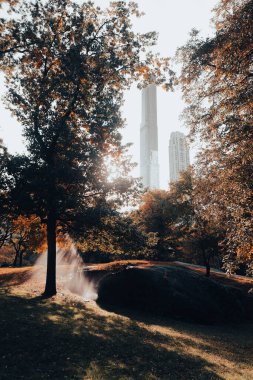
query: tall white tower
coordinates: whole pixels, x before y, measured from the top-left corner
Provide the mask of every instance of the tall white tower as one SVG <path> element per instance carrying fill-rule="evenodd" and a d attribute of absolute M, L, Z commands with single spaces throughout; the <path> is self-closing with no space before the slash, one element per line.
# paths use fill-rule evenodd
<path fill-rule="evenodd" d="M 170 182 L 173 182 L 178 180 L 181 172 L 187 169 L 190 164 L 189 153 L 189 148 L 184 134 L 180 132 L 172 132 L 170 136 L 169 145 L 169 156 L 170 178 Z"/>
<path fill-rule="evenodd" d="M 158 139 L 157 116 L 157 98 L 156 87 L 153 83 L 142 90 L 142 118 L 140 132 L 140 175 L 142 178 L 143 186 L 152 189 L 159 189 L 159 175 L 158 152 Z"/>

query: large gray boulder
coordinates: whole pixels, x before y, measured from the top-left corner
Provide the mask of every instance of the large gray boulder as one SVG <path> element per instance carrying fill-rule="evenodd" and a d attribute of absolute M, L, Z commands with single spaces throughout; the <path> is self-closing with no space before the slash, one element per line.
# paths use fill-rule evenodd
<path fill-rule="evenodd" d="M 237 289 L 221 285 L 215 281 L 195 272 L 183 268 L 175 267 L 155 266 L 157 267 L 137 268 L 132 267 L 115 273 L 110 273 L 101 280 L 98 286 L 98 298 L 97 302 L 102 306 L 112 309 L 124 308 L 138 310 L 153 313 L 157 315 L 169 316 L 186 320 L 204 323 L 212 323 L 232 321 L 242 321 L 249 318 L 248 308 L 245 296 Z"/>

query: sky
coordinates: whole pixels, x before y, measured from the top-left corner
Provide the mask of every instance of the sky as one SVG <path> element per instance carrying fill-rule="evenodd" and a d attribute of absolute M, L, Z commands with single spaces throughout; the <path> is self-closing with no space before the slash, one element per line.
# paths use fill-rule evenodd
<path fill-rule="evenodd" d="M 158 42 L 155 51 L 159 52 L 161 56 L 168 57 L 173 57 L 177 48 L 181 46 L 187 41 L 190 31 L 194 28 L 198 29 L 203 36 L 211 35 L 213 31 L 211 26 L 212 10 L 217 3 L 217 0 L 138 0 L 139 8 L 146 14 L 142 18 L 134 20 L 134 29 L 139 32 L 157 31 L 159 34 Z M 158 120 L 159 161 L 160 171 L 160 186 L 163 190 L 168 188 L 169 174 L 169 166 L 168 145 L 170 133 L 177 130 L 187 134 L 187 130 L 180 119 L 180 115 L 183 111 L 184 105 L 179 91 L 168 93 L 158 87 L 157 94 Z M 139 176 L 140 133 L 141 113 L 141 92 L 134 85 L 130 90 L 125 93 L 125 103 L 122 110 L 123 115 L 126 120 L 126 126 L 122 132 L 124 144 L 130 142 L 133 144 L 129 151 L 134 160 L 138 165 L 133 171 L 133 176 Z M 3 103 L 0 99 L 0 136 L 11 153 L 20 153 L 24 151 L 24 142 L 22 136 L 22 128 L 5 108 Z M 0 73 L 0 97 L 4 96 L 5 90 L 3 76 Z M 95 3 L 103 8 L 109 5 L 110 0 L 95 0 Z M 195 148 L 191 147 L 191 161 L 193 161 Z"/>

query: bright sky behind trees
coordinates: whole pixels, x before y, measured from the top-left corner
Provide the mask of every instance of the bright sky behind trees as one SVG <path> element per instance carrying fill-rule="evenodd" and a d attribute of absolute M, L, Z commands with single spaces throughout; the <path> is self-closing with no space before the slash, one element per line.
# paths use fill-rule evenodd
<path fill-rule="evenodd" d="M 155 0 L 138 0 L 137 2 L 141 10 L 145 12 L 145 16 L 140 19 L 134 20 L 134 27 L 137 31 L 144 32 L 156 30 L 159 34 L 158 43 L 155 50 L 160 52 L 161 56 L 173 56 L 177 48 L 185 43 L 192 28 L 199 29 L 204 36 L 212 33 L 210 22 L 212 15 L 211 11 L 217 3 L 217 0 Z M 158 117 L 159 141 L 160 184 L 161 188 L 167 189 L 169 174 L 168 149 L 169 136 L 172 131 L 179 130 L 186 132 L 183 122 L 178 119 L 184 106 L 178 91 L 171 93 L 166 93 L 162 90 L 158 88 Z M 134 87 L 125 96 L 126 100 L 123 110 L 124 117 L 126 118 L 126 127 L 123 133 L 124 142 L 132 142 L 133 145 L 130 150 L 134 161 L 139 163 L 139 133 L 141 117 L 141 92 Z M 0 134 L 11 153 L 24 151 L 24 144 L 22 141 L 22 129 L 0 101 Z M 96 0 L 95 3 L 102 7 L 106 7 L 109 3 L 109 0 Z M 4 85 L 3 76 L 0 76 L 0 96 L 4 95 Z M 139 176 L 139 167 L 134 170 L 134 175 Z"/>

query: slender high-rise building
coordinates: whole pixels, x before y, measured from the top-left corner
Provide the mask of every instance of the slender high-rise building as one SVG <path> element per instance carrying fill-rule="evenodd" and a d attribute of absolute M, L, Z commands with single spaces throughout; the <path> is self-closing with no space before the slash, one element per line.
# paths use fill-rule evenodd
<path fill-rule="evenodd" d="M 170 182 L 173 182 L 178 180 L 181 172 L 187 169 L 190 164 L 189 153 L 189 148 L 184 134 L 180 132 L 172 132 L 170 136 L 169 145 L 169 156 L 170 178 Z"/>
<path fill-rule="evenodd" d="M 144 187 L 147 187 L 151 189 L 159 189 L 159 175 L 158 152 L 158 139 L 157 116 L 157 100 L 156 87 L 153 83 L 142 90 L 142 117 L 140 133 L 140 175 L 141 175 Z"/>

